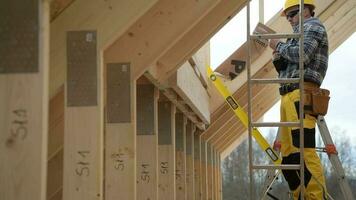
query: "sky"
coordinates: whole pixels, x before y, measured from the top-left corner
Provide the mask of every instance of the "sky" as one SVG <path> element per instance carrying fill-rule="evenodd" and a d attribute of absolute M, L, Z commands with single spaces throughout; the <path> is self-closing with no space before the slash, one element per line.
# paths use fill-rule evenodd
<path fill-rule="evenodd" d="M 348 138 L 349 136 L 355 145 L 356 141 L 356 100 L 352 98 L 356 96 L 356 88 L 353 83 L 356 73 L 356 58 L 355 54 L 356 40 L 356 31 L 329 56 L 329 65 L 326 77 L 322 85 L 323 88 L 328 88 L 331 92 L 331 98 L 328 113 L 325 117 L 327 123 L 330 130 L 340 129 L 346 131 Z M 246 41 L 246 9 L 243 9 L 210 40 L 211 50 L 211 64 L 213 68 L 216 68 L 242 44 Z M 265 0 L 265 21 L 267 21 L 282 8 L 284 0 L 269 0 Z M 279 102 L 264 115 L 264 121 L 272 122 L 273 121 L 279 121 Z M 251 6 L 251 12 L 258 11 L 258 0 L 253 0 Z M 252 14 L 251 21 L 251 29 L 253 29 L 258 20 L 258 16 Z M 267 128 L 260 130 L 264 133 L 268 132 Z M 269 2 L 273 1 L 273 5 Z"/>

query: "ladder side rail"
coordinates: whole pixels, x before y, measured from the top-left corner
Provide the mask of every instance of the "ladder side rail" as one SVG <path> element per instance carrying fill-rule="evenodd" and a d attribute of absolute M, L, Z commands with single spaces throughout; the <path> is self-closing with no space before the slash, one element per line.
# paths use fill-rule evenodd
<path fill-rule="evenodd" d="M 349 184 L 346 178 L 346 176 L 339 157 L 335 154 L 332 154 L 328 156 L 331 163 L 338 177 L 338 181 L 340 186 L 340 188 L 345 198 L 346 199 L 350 200 L 354 200 L 353 194 Z M 320 131 L 321 136 L 325 146 L 329 144 L 334 145 L 330 132 L 326 124 L 326 122 L 323 116 L 318 116 L 317 124 Z"/>
<path fill-rule="evenodd" d="M 304 0 L 300 0 L 299 7 L 300 5 L 299 11 L 300 9 L 299 20 L 299 32 L 300 36 L 299 41 L 299 70 L 300 83 L 299 85 L 300 91 L 299 115 L 300 123 L 300 131 L 299 129 L 300 137 L 300 148 L 299 146 L 300 152 L 300 200 L 304 200 L 305 188 L 304 186 L 305 184 L 304 176 L 305 177 L 304 171 L 305 173 L 304 167 L 305 163 L 304 162 L 304 123 L 304 98 L 302 98 L 304 95 L 304 33 L 304 11 Z"/>
<path fill-rule="evenodd" d="M 248 91 L 247 89 L 248 103 L 248 127 L 247 125 L 248 131 L 248 139 L 249 159 L 249 178 L 250 182 L 249 185 L 249 189 L 250 199 L 255 199 L 254 196 L 254 192 L 253 187 L 254 183 L 253 170 L 253 158 L 252 137 L 252 124 L 251 126 L 252 118 L 252 110 L 251 103 L 252 99 L 251 88 L 251 57 L 250 59 L 251 51 L 250 30 L 250 0 L 248 0 L 247 5 L 247 14 L 246 18 L 247 22 L 247 31 L 246 35 L 247 39 L 247 50 L 248 56 L 246 60 L 247 68 L 247 83 Z"/>

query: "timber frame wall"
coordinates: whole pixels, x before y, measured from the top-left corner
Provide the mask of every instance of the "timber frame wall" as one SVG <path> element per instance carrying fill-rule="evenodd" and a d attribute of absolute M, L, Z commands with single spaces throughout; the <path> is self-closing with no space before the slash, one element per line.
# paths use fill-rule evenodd
<path fill-rule="evenodd" d="M 220 167 L 223 159 L 246 138 L 246 130 L 229 109 L 207 78 L 205 71 L 210 62 L 209 38 L 246 5 L 246 0 L 206 0 L 202 1 L 188 0 L 173 1 L 165 0 L 107 0 L 103 1 L 89 0 L 41 0 L 37 1 L 1 0 L 0 5 L 0 28 L 4 28 L 0 36 L 0 200 L 133 200 L 137 199 L 222 200 L 222 175 Z M 317 0 L 319 17 L 328 29 L 331 53 L 356 30 L 356 2 L 352 0 Z M 275 86 L 255 86 L 253 96 L 253 117 L 258 120 L 279 98 Z M 271 51 L 267 48 L 257 48 L 253 58 L 252 69 L 254 77 L 267 78 L 276 76 L 271 60 Z M 246 107 L 246 75 L 242 74 L 233 80 L 223 80 L 242 106 Z M 277 15 L 266 24 L 278 32 L 286 32 L 286 22 Z M 244 44 L 217 68 L 229 69 L 231 59 L 243 59 L 245 48 Z"/>

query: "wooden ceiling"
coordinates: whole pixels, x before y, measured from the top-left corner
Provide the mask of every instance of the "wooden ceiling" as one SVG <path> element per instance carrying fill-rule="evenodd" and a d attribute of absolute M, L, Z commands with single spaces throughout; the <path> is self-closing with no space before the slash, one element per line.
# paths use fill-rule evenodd
<path fill-rule="evenodd" d="M 110 10 L 114 11 L 122 1 L 115 3 L 106 2 L 105 6 L 99 6 L 94 9 L 83 1 L 65 0 L 52 0 L 51 5 L 51 33 L 51 40 L 53 44 L 63 43 L 63 33 L 56 33 L 57 30 L 70 30 L 76 25 L 81 24 L 76 28 L 85 29 L 96 26 L 103 35 L 101 48 L 106 50 L 105 58 L 108 62 L 126 59 L 137 60 L 135 76 L 138 77 L 148 70 L 154 79 L 160 84 L 164 85 L 168 83 L 167 78 L 171 75 L 201 47 L 246 4 L 245 0 L 224 1 L 212 0 L 197 4 L 187 0 L 175 4 L 170 1 L 154 0 L 147 2 L 144 9 L 137 9 L 131 13 L 138 12 L 142 13 L 121 26 L 121 30 L 115 28 L 114 24 L 108 22 L 119 17 L 115 15 L 104 14 Z M 203 133 L 203 137 L 213 144 L 219 152 L 225 155 L 243 138 L 245 130 L 240 123 L 226 105 L 213 86 L 208 82 L 208 92 L 211 97 L 211 122 L 209 128 Z M 354 0 L 317 0 L 319 17 L 327 28 L 329 34 L 330 48 L 330 53 L 334 50 L 355 31 L 356 9 Z M 268 86 L 256 85 L 254 89 L 253 106 L 255 120 L 259 119 L 265 112 L 279 100 L 277 86 L 273 85 Z M 62 73 L 62 64 L 63 45 L 55 45 L 60 49 L 51 50 L 51 61 L 51 71 L 53 77 L 50 91 L 51 97 L 55 94 L 63 83 Z M 252 64 L 252 71 L 255 77 L 263 78 L 276 76 L 270 60 L 271 51 L 267 48 L 262 50 Z M 226 81 L 227 87 L 233 92 L 235 97 L 242 106 L 246 107 L 246 75 L 242 74 L 232 81 Z M 266 24 L 278 32 L 287 32 L 288 25 L 283 18 L 277 15 Z M 240 48 L 228 58 L 222 65 L 227 65 L 241 50 Z M 64 21 L 76 16 L 76 20 L 72 24 Z M 103 21 L 85 21 L 90 17 L 95 17 Z M 75 15 L 81 11 L 80 15 Z"/>

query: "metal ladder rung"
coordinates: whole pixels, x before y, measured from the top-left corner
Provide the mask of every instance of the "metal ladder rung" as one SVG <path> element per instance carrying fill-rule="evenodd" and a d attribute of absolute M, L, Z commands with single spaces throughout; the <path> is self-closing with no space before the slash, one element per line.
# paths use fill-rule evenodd
<path fill-rule="evenodd" d="M 253 39 L 274 39 L 291 38 L 300 38 L 301 36 L 301 34 L 299 33 L 283 33 L 285 34 L 281 33 L 283 34 L 256 34 L 250 35 L 250 38 Z"/>
<path fill-rule="evenodd" d="M 262 84 L 272 84 L 277 83 L 275 84 L 284 83 L 298 83 L 300 80 L 300 78 L 279 78 L 277 79 L 251 79 L 251 83 Z"/>
<path fill-rule="evenodd" d="M 252 125 L 250 126 L 255 127 L 301 127 L 300 122 L 255 122 L 250 124 Z"/>
<path fill-rule="evenodd" d="M 300 169 L 300 165 L 299 164 L 295 165 L 287 164 L 283 164 L 281 165 L 253 165 L 252 168 L 255 169 L 265 169 L 269 170 L 272 169 L 276 169 L 293 170 L 298 170 Z"/>

